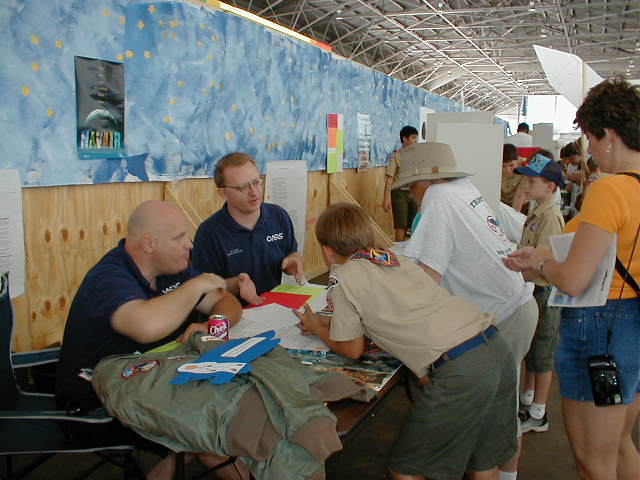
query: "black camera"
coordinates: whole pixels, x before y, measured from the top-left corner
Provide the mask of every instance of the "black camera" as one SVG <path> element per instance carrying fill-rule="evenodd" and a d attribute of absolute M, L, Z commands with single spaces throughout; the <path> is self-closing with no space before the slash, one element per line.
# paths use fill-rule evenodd
<path fill-rule="evenodd" d="M 608 355 L 602 355 L 592 356 L 588 358 L 588 367 L 590 379 L 594 402 L 596 406 L 604 406 L 617 405 L 622 403 L 621 386 L 616 363 L 613 357 Z"/>

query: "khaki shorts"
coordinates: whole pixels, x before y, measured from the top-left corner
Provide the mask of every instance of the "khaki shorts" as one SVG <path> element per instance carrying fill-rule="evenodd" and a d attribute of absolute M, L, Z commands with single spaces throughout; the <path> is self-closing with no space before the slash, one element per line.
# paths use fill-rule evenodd
<path fill-rule="evenodd" d="M 394 228 L 402 228 L 406 230 L 410 229 L 414 218 L 417 212 L 417 205 L 413 198 L 409 196 L 409 191 L 397 189 L 391 191 L 392 210 L 394 223 Z"/>
<path fill-rule="evenodd" d="M 398 474 L 422 476 L 436 480 L 459 480 L 467 469 L 475 471 L 487 471 L 511 458 L 516 452 L 516 385 L 514 359 L 500 334 L 496 334 L 486 342 L 435 369 L 430 382 L 425 385 L 416 399 L 391 455 L 390 468 Z"/>
<path fill-rule="evenodd" d="M 554 364 L 554 353 L 558 342 L 561 307 L 548 307 L 547 304 L 551 289 L 551 287 L 536 287 L 534 294 L 539 310 L 539 317 L 538 324 L 529 351 L 525 357 L 525 362 L 527 371 L 535 373 L 552 372 Z"/>

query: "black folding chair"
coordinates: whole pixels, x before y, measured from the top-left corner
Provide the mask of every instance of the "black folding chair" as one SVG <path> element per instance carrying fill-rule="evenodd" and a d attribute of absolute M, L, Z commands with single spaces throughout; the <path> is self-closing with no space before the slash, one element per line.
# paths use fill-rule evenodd
<path fill-rule="evenodd" d="M 65 432 L 65 424 L 72 422 L 83 422 L 90 428 L 112 421 L 103 407 L 83 415 L 75 415 L 59 409 L 53 394 L 28 393 L 21 390 L 14 374 L 14 366 L 31 366 L 41 363 L 57 362 L 58 349 L 45 349 L 39 356 L 37 352 L 12 355 L 11 349 L 13 322 L 13 314 L 9 295 L 8 274 L 4 273 L 0 275 L 0 454 L 6 461 L 5 474 L 0 473 L 0 480 L 15 480 L 23 478 L 54 455 L 60 453 L 93 453 L 100 457 L 96 463 L 77 475 L 76 479 L 84 479 L 107 462 L 123 468 L 125 479 L 143 478 L 138 464 L 137 457 L 133 455 L 135 447 L 127 444 L 104 444 L 104 439 L 97 435 L 88 442 L 84 440 L 80 443 L 71 440 Z M 13 472 L 12 457 L 20 454 L 37 454 L 38 456 L 18 472 Z"/>

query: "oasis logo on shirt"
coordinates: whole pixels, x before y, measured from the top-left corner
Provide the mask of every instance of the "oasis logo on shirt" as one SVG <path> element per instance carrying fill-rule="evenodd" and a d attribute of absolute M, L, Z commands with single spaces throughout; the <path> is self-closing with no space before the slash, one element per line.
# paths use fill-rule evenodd
<path fill-rule="evenodd" d="M 270 235 L 269 234 L 266 238 L 267 242 L 272 242 L 278 240 L 282 240 L 283 238 L 283 234 L 282 232 L 274 234 Z"/>
<path fill-rule="evenodd" d="M 182 282 L 177 282 L 176 284 L 169 286 L 162 290 L 162 294 L 166 294 L 171 292 L 178 288 L 178 287 L 181 283 Z"/>

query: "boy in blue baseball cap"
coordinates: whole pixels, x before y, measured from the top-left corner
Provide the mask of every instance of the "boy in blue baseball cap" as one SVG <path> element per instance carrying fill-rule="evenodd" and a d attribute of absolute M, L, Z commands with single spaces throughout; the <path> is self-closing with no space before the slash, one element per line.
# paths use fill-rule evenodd
<path fill-rule="evenodd" d="M 534 296 L 537 302 L 539 310 L 538 324 L 528 353 L 525 358 L 526 373 L 524 391 L 520 396 L 520 415 L 522 432 L 534 431 L 543 432 L 548 430 L 548 420 L 546 412 L 546 403 L 552 378 L 553 356 L 557 342 L 560 317 L 560 307 L 547 307 L 551 286 L 537 271 L 529 270 L 522 273 L 525 279 L 535 284 Z M 536 207 L 530 212 L 524 225 L 522 237 L 518 247 L 529 246 L 549 246 L 548 238 L 553 235 L 562 234 L 564 227 L 564 221 L 561 211 L 554 198 L 555 190 L 565 186 L 561 167 L 555 162 L 551 153 L 545 150 L 539 150 L 532 157 L 527 166 L 516 168 L 515 173 L 524 176 L 526 199 L 536 201 Z"/>

